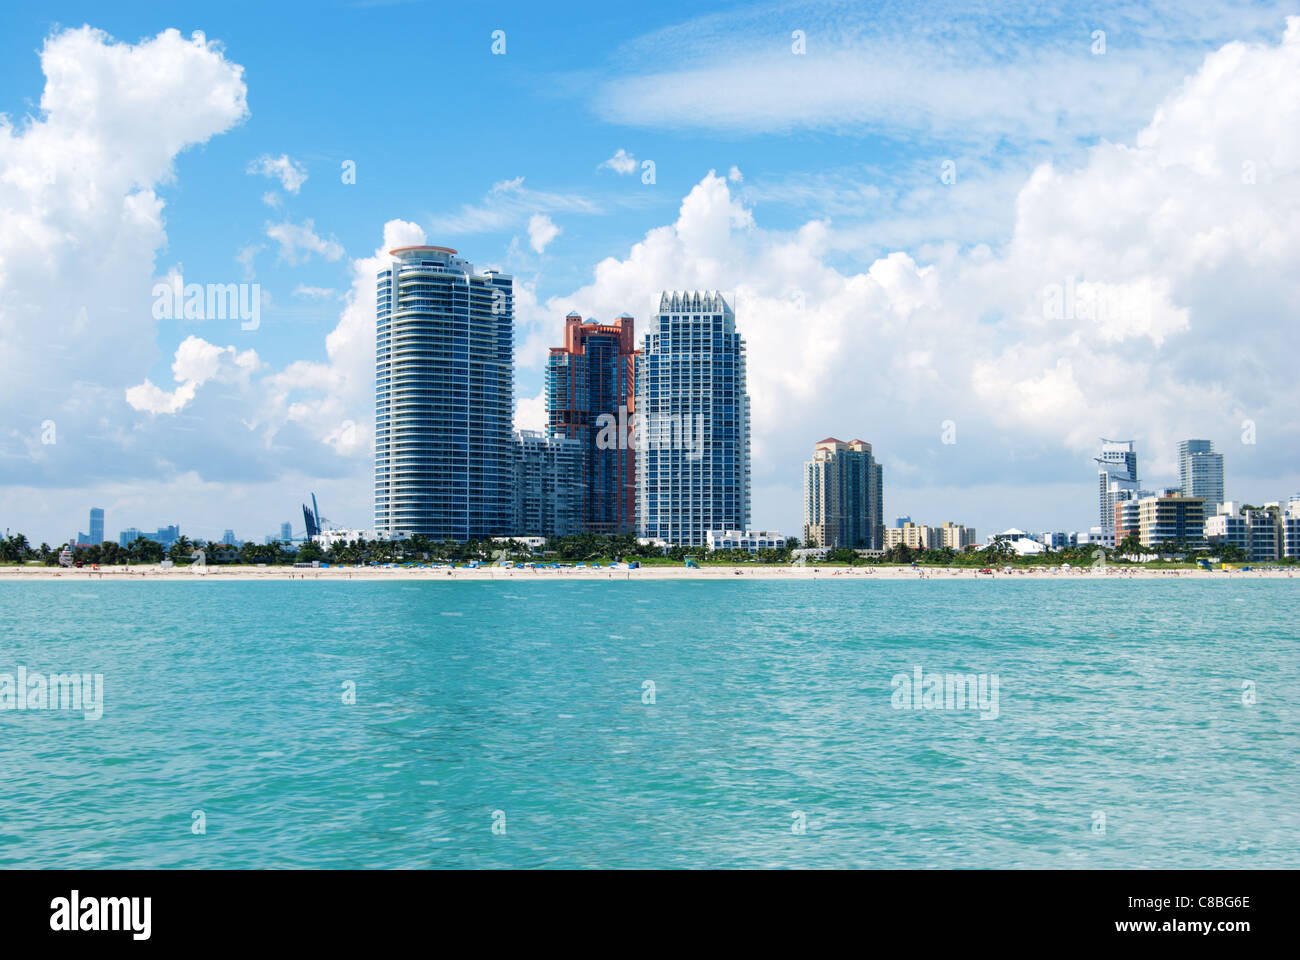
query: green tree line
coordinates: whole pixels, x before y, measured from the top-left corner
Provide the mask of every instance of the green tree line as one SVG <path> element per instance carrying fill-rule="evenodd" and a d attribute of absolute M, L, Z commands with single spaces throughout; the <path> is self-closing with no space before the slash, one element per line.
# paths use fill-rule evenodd
<path fill-rule="evenodd" d="M 784 564 L 792 562 L 800 542 L 790 537 L 785 548 L 760 550 L 755 554 L 740 550 L 708 551 L 702 547 L 676 546 L 665 549 L 638 543 L 634 535 L 583 534 L 548 539 L 540 551 L 534 552 L 518 541 L 504 543 L 488 539 L 460 543 L 415 536 L 402 540 L 360 540 L 333 543 L 327 550 L 313 542 L 245 543 L 237 547 L 213 541 L 192 540 L 183 536 L 168 548 L 142 535 L 125 547 L 111 541 L 74 547 L 74 560 L 84 565 L 155 564 L 167 558 L 179 564 L 191 563 L 196 550 L 203 549 L 206 564 L 279 565 L 316 561 L 341 565 L 424 562 L 520 561 L 595 562 L 638 560 L 645 563 L 680 563 L 692 555 L 702 562 L 731 564 L 748 563 Z M 807 563 L 860 565 L 1005 566 L 1091 565 L 1097 562 L 1101 547 L 1090 545 L 1063 548 L 1025 557 L 1017 556 L 1008 543 L 999 541 L 982 548 L 921 550 L 898 544 L 878 556 L 865 557 L 850 549 L 831 550 Z M 1146 558 L 1179 554 L 1191 560 L 1212 555 L 1226 562 L 1243 562 L 1246 558 L 1242 549 L 1228 545 L 1212 547 L 1182 543 L 1165 544 L 1160 550 L 1144 547 L 1130 535 L 1114 550 L 1104 551 L 1106 563 L 1127 563 L 1127 557 Z M 61 547 L 33 546 L 22 533 L 0 538 L 0 563 L 34 563 L 56 566 Z"/>

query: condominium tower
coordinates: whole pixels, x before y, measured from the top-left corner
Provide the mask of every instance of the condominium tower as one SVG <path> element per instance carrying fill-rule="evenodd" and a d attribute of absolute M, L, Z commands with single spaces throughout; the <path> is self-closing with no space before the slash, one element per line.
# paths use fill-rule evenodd
<path fill-rule="evenodd" d="M 1099 512 L 1101 534 L 1104 545 L 1115 546 L 1115 503 L 1136 498 L 1140 495 L 1136 452 L 1132 441 L 1114 441 L 1102 439 L 1102 453 L 1094 460 L 1098 464 Z"/>
<path fill-rule="evenodd" d="M 582 531 L 582 449 L 579 441 L 536 431 L 524 430 L 515 434 L 516 453 L 514 490 L 515 494 L 515 508 L 509 535 L 552 537 L 572 536 Z"/>
<path fill-rule="evenodd" d="M 547 416 L 549 433 L 576 441 L 581 451 L 582 502 L 578 519 L 583 529 L 597 533 L 631 533 L 635 528 L 635 450 L 627 440 L 635 407 L 635 347 L 633 318 L 625 314 L 616 318 L 611 325 L 587 322 L 576 312 L 565 317 L 564 346 L 550 349 L 546 377 Z"/>
<path fill-rule="evenodd" d="M 831 437 L 816 443 L 812 460 L 804 464 L 805 521 L 803 531 L 804 545 L 808 547 L 884 549 L 884 533 L 882 507 L 882 467 L 874 458 L 870 444 L 856 439 L 847 443 Z"/>
<path fill-rule="evenodd" d="M 1241 550 L 1245 560 L 1253 562 L 1269 562 L 1282 558 L 1300 558 L 1300 495 L 1296 495 L 1284 506 L 1279 502 L 1266 503 L 1261 507 L 1244 508 L 1240 503 L 1229 501 L 1219 505 L 1215 514 L 1208 516 L 1205 521 L 1205 537 L 1212 549 L 1233 545 Z"/>
<path fill-rule="evenodd" d="M 1179 443 L 1179 458 L 1181 490 L 1185 496 L 1202 498 L 1205 502 L 1205 513 L 1207 517 L 1214 515 L 1218 506 L 1224 502 L 1223 454 L 1213 452 L 1213 442 L 1208 440 L 1189 439 Z"/>
<path fill-rule="evenodd" d="M 375 468 L 375 530 L 381 535 L 418 535 L 456 541 L 508 534 L 514 518 L 513 373 L 513 286 L 511 277 L 492 270 L 480 274 L 453 249 L 436 246 L 409 246 L 389 251 L 395 261 L 377 274 Z"/>
<path fill-rule="evenodd" d="M 719 292 L 663 292 L 657 314 L 651 318 L 636 365 L 637 456 L 635 462 L 637 527 L 639 536 L 657 538 L 674 545 L 705 545 L 708 530 L 747 530 L 750 526 L 750 435 L 744 340 L 736 330 L 734 313 Z"/>
<path fill-rule="evenodd" d="M 1155 496 L 1144 497 L 1138 501 L 1138 538 L 1143 547 L 1158 547 L 1168 544 L 1184 544 L 1192 547 L 1203 546 L 1205 542 L 1205 527 L 1204 500 L 1198 497 L 1191 497 L 1175 490 L 1166 490 Z"/>

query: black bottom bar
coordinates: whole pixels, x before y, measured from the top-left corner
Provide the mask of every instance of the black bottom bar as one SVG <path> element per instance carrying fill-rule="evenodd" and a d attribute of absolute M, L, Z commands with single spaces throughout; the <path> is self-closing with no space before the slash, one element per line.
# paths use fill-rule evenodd
<path fill-rule="evenodd" d="M 607 940 L 609 930 L 623 929 L 627 945 L 667 949 L 694 929 L 732 944 L 809 936 L 810 948 L 825 935 L 850 935 L 863 946 L 902 936 L 919 948 L 944 950 L 1019 942 L 1078 944 L 1206 945 L 1218 950 L 1255 946 L 1285 936 L 1292 924 L 1289 908 L 1295 872 L 1119 871 L 1079 872 L 1015 871 L 991 872 L 347 872 L 121 871 L 87 872 L 12 871 L 0 874 L 0 923 L 7 949 L 22 943 L 83 946 L 112 942 L 118 945 L 345 947 L 402 943 L 418 936 L 426 944 L 498 945 L 502 937 L 561 938 L 573 943 Z"/>

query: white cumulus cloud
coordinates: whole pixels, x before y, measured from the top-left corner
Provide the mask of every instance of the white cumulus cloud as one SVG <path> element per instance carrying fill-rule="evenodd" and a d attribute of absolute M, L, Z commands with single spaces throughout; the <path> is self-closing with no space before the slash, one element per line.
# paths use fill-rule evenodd
<path fill-rule="evenodd" d="M 534 251 L 540 254 L 562 231 L 546 214 L 535 214 L 530 217 L 528 224 L 528 232 L 530 245 Z"/>
<path fill-rule="evenodd" d="M 295 224 L 289 221 L 267 225 L 266 236 L 279 244 L 279 255 L 285 262 L 294 265 L 304 262 L 314 253 L 331 262 L 339 260 L 345 252 L 341 244 L 333 237 L 323 238 L 316 233 L 314 221 L 309 219 L 300 224 Z"/>
<path fill-rule="evenodd" d="M 599 168 L 608 168 L 621 175 L 627 175 L 633 173 L 637 168 L 635 157 L 623 148 L 619 148 L 613 156 L 599 164 Z"/>
<path fill-rule="evenodd" d="M 177 155 L 239 124 L 248 114 L 243 70 L 200 32 L 186 38 L 173 29 L 135 43 L 119 43 L 102 31 L 83 27 L 55 32 L 45 40 L 39 60 L 46 79 L 38 113 L 18 123 L 0 118 L 0 317 L 0 405 L 11 428 L 0 439 L 0 482 L 67 484 L 68 477 L 109 476 L 145 468 L 122 425 L 132 417 L 124 394 L 159 357 L 151 307 L 156 255 L 167 242 L 159 186 L 172 180 Z M 36 440 L 40 422 L 57 423 L 59 443 L 44 446 Z"/>
<path fill-rule="evenodd" d="M 1280 43 L 1231 43 L 1209 56 L 1197 72 L 1172 90 L 1132 143 L 1099 143 L 1075 166 L 1037 168 L 1017 193 L 1011 238 L 999 248 L 938 248 L 928 256 L 891 252 L 858 274 L 833 268 L 834 225 L 815 219 L 792 231 L 766 231 L 723 178 L 710 173 L 683 200 L 676 222 L 652 229 L 624 255 L 597 263 L 591 283 L 545 305 L 555 319 L 574 307 L 587 316 L 650 315 L 660 289 L 719 289 L 732 300 L 748 351 L 753 412 L 756 524 L 798 527 L 797 468 L 820 436 L 851 434 L 873 442 L 886 465 L 887 507 L 938 522 L 1094 524 L 1091 457 L 1101 435 L 1137 439 L 1144 477 L 1153 487 L 1172 476 L 1177 441 L 1191 436 L 1214 438 L 1226 455 L 1230 495 L 1267 500 L 1288 494 L 1300 478 L 1293 452 L 1300 444 L 1300 388 L 1287 347 L 1294 341 L 1294 305 L 1300 297 L 1300 195 L 1292 186 L 1300 172 L 1300 19 L 1292 18 Z M 1270 443 L 1242 444 L 1237 441 L 1245 421 L 1268 425 Z M 955 421 L 958 443 L 941 443 L 941 423 Z"/>
<path fill-rule="evenodd" d="M 305 167 L 285 154 L 275 157 L 267 153 L 249 163 L 247 170 L 249 174 L 264 176 L 279 180 L 283 189 L 287 192 L 297 194 L 308 177 Z"/>
<path fill-rule="evenodd" d="M 257 370 L 261 365 L 255 350 L 238 351 L 234 346 L 220 347 L 194 335 L 189 335 L 177 348 L 171 368 L 178 387 L 171 391 L 164 390 L 147 379 L 142 383 L 126 390 L 126 400 L 134 409 L 154 415 L 179 413 L 195 398 L 198 388 L 210 380 L 217 379 L 229 381 L 240 379 L 247 380 L 247 375 Z"/>

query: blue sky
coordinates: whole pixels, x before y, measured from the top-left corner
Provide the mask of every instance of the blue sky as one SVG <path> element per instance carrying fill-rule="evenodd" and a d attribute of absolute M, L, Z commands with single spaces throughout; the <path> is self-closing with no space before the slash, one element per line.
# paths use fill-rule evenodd
<path fill-rule="evenodd" d="M 1269 71 L 1287 77 L 1294 43 L 1283 38 L 1294 4 L 1003 4 L 974 15 L 953 4 L 694 4 L 460 5 L 379 2 L 352 4 L 57 4 L 0 13 L 0 108 L 10 124 L 0 155 L 0 206 L 13 247 L 0 249 L 0 340 L 10 391 L 0 432 L 0 525 L 54 542 L 85 526 L 86 507 L 105 506 L 109 531 L 179 522 L 189 534 L 263 536 L 317 488 L 332 520 L 361 527 L 370 523 L 364 273 L 386 237 L 412 233 L 515 275 L 523 293 L 517 340 L 519 424 L 534 425 L 540 401 L 540 359 L 572 307 L 603 321 L 624 310 L 645 319 L 662 287 L 715 286 L 735 299 L 755 397 L 755 526 L 799 530 L 799 464 L 823 435 L 869 439 L 886 466 L 886 513 L 993 528 L 1084 529 L 1094 522 L 1092 454 L 1098 435 L 1134 436 L 1151 486 L 1172 482 L 1173 445 L 1185 435 L 1211 436 L 1227 456 L 1229 495 L 1260 502 L 1297 492 L 1293 375 L 1267 344 L 1285 336 L 1295 292 L 1286 259 L 1295 248 L 1295 140 L 1276 128 L 1293 118 Z M 173 270 L 198 283 L 257 281 L 265 294 L 261 325 L 147 318 L 150 286 Z M 1144 315 L 1071 329 L 1041 322 L 1043 289 L 1078 278 L 1108 295 L 1143 290 Z M 1247 162 L 1258 172 L 1248 199 L 1203 206 Z M 137 238 L 124 207 L 147 195 L 159 204 Z M 35 441 L 47 420 L 59 426 L 58 444 Z M 944 421 L 957 423 L 957 443 L 940 442 Z M 343 162 L 355 162 L 356 184 L 340 182 Z M 492 54 L 494 30 L 505 31 L 505 55 Z"/>

